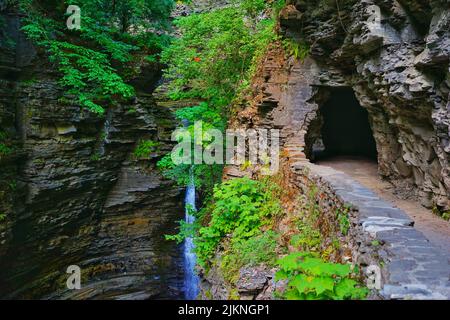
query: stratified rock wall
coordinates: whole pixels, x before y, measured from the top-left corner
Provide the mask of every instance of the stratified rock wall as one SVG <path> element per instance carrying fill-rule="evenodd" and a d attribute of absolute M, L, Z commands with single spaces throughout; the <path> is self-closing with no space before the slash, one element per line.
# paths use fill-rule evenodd
<path fill-rule="evenodd" d="M 450 80 L 449 66 L 450 36 L 450 16 L 449 1 L 364 1 L 350 0 L 328 1 L 290 0 L 280 14 L 281 31 L 291 44 L 301 44 L 296 50 L 310 46 L 310 54 L 303 60 L 286 56 L 286 50 L 280 45 L 274 45 L 265 56 L 252 83 L 252 99 L 243 101 L 231 121 L 231 127 L 281 129 L 282 163 L 288 163 L 295 175 L 291 184 L 306 192 L 309 185 L 314 185 L 321 191 L 317 203 L 325 216 L 329 211 L 336 212 L 336 207 L 352 204 L 350 238 L 347 243 L 351 246 L 352 260 L 364 269 L 372 264 L 381 266 L 383 289 L 369 298 L 400 299 L 442 299 L 448 297 L 448 257 L 412 227 L 413 221 L 402 211 L 379 199 L 374 193 L 334 170 L 312 164 L 316 150 L 323 148 L 322 129 L 323 123 L 322 108 L 334 91 L 340 88 L 352 89 L 362 107 L 367 109 L 371 128 L 377 145 L 379 172 L 396 186 L 398 195 L 420 200 L 423 205 L 442 213 L 450 210 L 450 106 L 449 102 Z M 212 273 L 204 277 L 202 282 L 203 298 L 208 299 L 222 298 L 228 295 L 222 275 L 214 269 Z M 257 293 L 250 291 L 250 298 L 265 299 L 265 292 L 275 285 L 268 276 L 256 270 L 245 282 L 258 287 Z M 224 174 L 230 178 L 252 174 L 252 167 L 244 172 L 238 166 L 228 166 Z M 246 287 L 237 286 L 236 290 L 247 294 Z M 383 244 L 378 249 L 371 248 L 373 243 Z"/>
<path fill-rule="evenodd" d="M 306 42 L 311 48 L 309 61 L 304 69 L 310 68 L 311 79 L 307 81 L 308 100 L 304 103 L 297 88 L 306 82 L 297 78 L 298 63 L 290 60 L 281 66 L 264 67 L 268 74 L 265 82 L 261 87 L 266 102 L 276 108 L 264 118 L 278 120 L 280 110 L 291 109 L 297 116 L 298 125 L 304 132 L 304 142 L 307 155 L 311 155 L 314 144 L 320 140 L 321 113 L 320 109 L 331 89 L 338 87 L 352 87 L 361 105 L 369 111 L 369 118 L 377 145 L 380 174 L 398 186 L 398 191 L 406 197 L 418 198 L 424 206 L 444 212 L 450 210 L 450 111 L 449 99 L 450 85 L 449 67 L 450 45 L 450 13 L 448 1 L 416 1 L 412 0 L 394 1 L 301 1 L 292 1 L 281 14 L 281 25 L 284 33 L 298 42 Z"/>
<path fill-rule="evenodd" d="M 110 107 L 104 116 L 96 116 L 70 103 L 57 83 L 58 76 L 44 53 L 34 48 L 20 31 L 20 19 L 16 11 L 6 8 L 5 1 L 0 1 L 0 15 L 2 26 L 0 33 L 0 128 L 3 142 L 14 151 L 0 158 L 0 215 L 4 216 L 0 222 L 0 298 L 41 298 L 45 297 L 81 299 L 118 298 L 177 298 L 182 296 L 182 264 L 180 248 L 164 239 L 164 234 L 173 229 L 183 216 L 182 190 L 160 176 L 155 167 L 160 155 L 171 150 L 170 134 L 175 124 L 170 110 L 157 106 L 148 90 L 153 87 L 160 75 L 159 67 L 154 65 L 143 66 L 140 78 L 135 81 L 139 96 L 132 104 Z M 155 140 L 160 144 L 150 159 L 136 159 L 132 152 L 141 139 Z M 82 291 L 70 291 L 66 290 L 67 268 L 71 265 L 78 265 L 82 271 Z"/>

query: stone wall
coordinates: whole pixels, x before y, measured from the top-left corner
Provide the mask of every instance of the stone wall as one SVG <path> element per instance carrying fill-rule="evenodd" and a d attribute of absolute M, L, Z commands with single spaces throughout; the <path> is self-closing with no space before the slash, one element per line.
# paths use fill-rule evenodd
<path fill-rule="evenodd" d="M 356 182 L 348 176 L 331 168 L 313 165 L 306 160 L 292 159 L 291 168 L 296 179 L 292 182 L 305 193 L 314 185 L 320 191 L 315 198 L 324 216 L 332 217 L 335 213 L 349 208 L 348 213 L 351 223 L 346 243 L 353 256 L 348 261 L 360 267 L 367 282 L 369 276 L 380 277 L 379 287 L 371 293 L 368 299 L 448 299 L 450 295 L 448 284 L 450 274 L 448 256 L 428 241 L 425 236 L 414 228 L 414 222 L 406 213 L 380 198 L 372 191 Z M 295 148 L 291 147 L 291 153 L 295 154 Z"/>
<path fill-rule="evenodd" d="M 134 102 L 109 108 L 106 116 L 96 116 L 71 103 L 57 83 L 58 76 L 42 51 L 33 47 L 20 31 L 20 19 L 16 11 L 0 3 L 0 16 L 4 25 L 0 32 L 0 130 L 7 135 L 5 141 L 14 151 L 0 159 L 0 213 L 5 215 L 0 225 L 0 298 L 40 298 L 44 297 L 81 299 L 112 298 L 176 298 L 182 296 L 182 262 L 180 248 L 164 239 L 164 234 L 175 227 L 184 214 L 182 190 L 160 176 L 155 167 L 160 156 L 171 149 L 170 135 L 176 124 L 169 109 L 157 106 L 149 91 L 159 79 L 161 67 L 154 65 L 141 66 L 141 74 L 132 83 L 139 93 Z M 132 154 L 140 139 L 151 139 L 161 144 L 149 160 L 137 159 Z M 82 268 L 82 291 L 66 292 L 67 267 L 74 264 Z"/>

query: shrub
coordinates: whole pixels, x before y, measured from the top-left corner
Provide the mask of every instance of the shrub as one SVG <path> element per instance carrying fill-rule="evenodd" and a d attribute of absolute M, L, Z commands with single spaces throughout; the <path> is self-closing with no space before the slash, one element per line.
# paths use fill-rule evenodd
<path fill-rule="evenodd" d="M 2 143 L 0 143 L 0 159 L 4 156 L 9 155 L 12 151 L 12 149 L 6 145 Z"/>
<path fill-rule="evenodd" d="M 338 264 L 328 263 L 310 253 L 297 252 L 289 255 L 279 260 L 278 263 L 280 270 L 276 275 L 276 280 L 288 280 L 288 286 L 283 295 L 284 299 L 295 300 L 333 300 L 362 299 L 367 296 L 368 290 L 359 286 L 357 281 L 351 278 L 351 267 L 347 264 Z"/>
<path fill-rule="evenodd" d="M 319 230 L 311 225 L 302 221 L 298 223 L 298 229 L 299 233 L 291 237 L 291 245 L 301 250 L 306 251 L 312 251 L 316 252 L 320 251 L 321 244 L 323 239 Z"/>
<path fill-rule="evenodd" d="M 139 59 L 138 51 L 156 55 L 167 43 L 166 36 L 160 36 L 147 31 L 153 27 L 160 27 L 168 17 L 174 3 L 172 0 L 143 1 L 139 0 L 130 0 L 115 2 L 104 0 L 92 0 L 64 1 L 54 6 L 52 12 L 46 12 L 45 7 L 49 5 L 43 1 L 19 0 L 20 8 L 24 14 L 22 29 L 28 37 L 47 52 L 50 60 L 61 74 L 60 85 L 64 87 L 69 95 L 77 98 L 80 105 L 95 113 L 104 114 L 104 105 L 122 99 L 129 99 L 135 95 L 134 88 L 126 83 L 128 76 L 132 75 Z M 65 24 L 64 12 L 69 4 L 79 5 L 82 11 L 81 31 L 68 31 Z M 121 71 L 113 67 L 113 63 L 120 64 Z"/>
<path fill-rule="evenodd" d="M 263 264 L 270 267 L 275 266 L 278 256 L 278 245 L 279 235 L 273 231 L 269 230 L 270 231 L 263 232 L 248 239 L 233 240 L 230 249 L 223 255 L 221 266 L 222 272 L 226 280 L 233 284 L 238 280 L 239 272 L 241 268 L 246 266 L 253 267 Z"/>
<path fill-rule="evenodd" d="M 349 213 L 348 209 L 346 209 L 342 211 L 341 210 L 337 211 L 336 215 L 337 221 L 338 221 L 340 230 L 343 235 L 347 235 L 349 231 L 350 227 L 350 223 L 349 216 L 348 218 Z"/>
<path fill-rule="evenodd" d="M 207 260 L 212 257 L 221 239 L 228 235 L 235 241 L 245 240 L 259 234 L 261 227 L 270 223 L 271 218 L 281 212 L 281 206 L 278 199 L 273 197 L 269 185 L 264 183 L 246 178 L 238 178 L 225 182 L 214 189 L 212 209 L 210 213 L 211 218 L 208 225 L 201 228 L 195 242 L 197 247 L 196 250 L 199 259 L 199 263 L 204 265 Z"/>

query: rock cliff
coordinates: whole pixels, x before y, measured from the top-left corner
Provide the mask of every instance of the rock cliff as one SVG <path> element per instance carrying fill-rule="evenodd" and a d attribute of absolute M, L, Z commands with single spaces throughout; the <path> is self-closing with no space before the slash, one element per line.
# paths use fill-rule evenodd
<path fill-rule="evenodd" d="M 273 125 L 283 128 L 285 138 L 301 131 L 300 141 L 309 159 L 313 160 L 316 146 L 323 144 L 324 105 L 335 89 L 344 88 L 354 91 L 359 104 L 368 111 L 369 120 L 378 153 L 379 173 L 397 186 L 398 193 L 407 198 L 418 198 L 425 207 L 444 213 L 450 209 L 449 132 L 449 87 L 450 13 L 447 1 L 338 1 L 300 1 L 290 1 L 280 15 L 281 29 L 286 38 L 310 52 L 308 60 L 301 64 L 293 58 L 285 60 L 279 58 L 280 53 L 274 50 L 267 56 L 260 78 L 255 81 L 254 89 L 259 98 L 257 114 L 244 110 L 237 118 L 240 122 L 269 126 Z"/>
<path fill-rule="evenodd" d="M 361 107 L 367 112 L 368 123 L 376 148 L 376 158 L 380 175 L 395 185 L 397 195 L 403 198 L 420 201 L 422 205 L 445 217 L 450 209 L 450 173 L 449 152 L 450 106 L 449 102 L 450 82 L 449 64 L 450 50 L 450 13 L 448 1 L 352 1 L 289 1 L 280 14 L 280 31 L 287 40 L 284 44 L 269 50 L 252 82 L 252 94 L 240 103 L 229 126 L 236 127 L 280 129 L 283 162 L 288 164 L 294 173 L 291 184 L 305 190 L 311 182 L 321 190 L 317 202 L 325 216 L 340 206 L 353 205 L 355 212 L 351 212 L 351 237 L 344 241 L 351 251 L 349 260 L 363 267 L 373 264 L 382 265 L 384 290 L 371 298 L 448 298 L 448 257 L 430 244 L 422 234 L 413 228 L 414 223 L 405 213 L 378 198 L 370 191 L 355 183 L 350 183 L 338 173 L 311 164 L 324 150 L 328 103 L 332 101 L 335 108 L 343 107 L 345 102 L 339 100 L 340 93 L 346 91 L 352 93 Z M 242 269 L 236 286 L 227 288 L 219 271 L 215 269 L 204 277 L 202 285 L 204 299 L 230 297 L 230 293 L 237 292 L 244 298 L 267 299 L 274 289 L 273 272 L 259 268 Z M 225 175 L 232 178 L 248 174 L 235 167 L 227 167 Z M 346 122 L 347 126 L 358 127 L 359 123 Z M 374 242 L 384 244 L 378 248 L 371 247 Z M 342 259 L 349 252 L 341 249 Z M 307 52 L 307 58 L 299 59 L 303 52 Z M 336 223 L 330 214 L 329 224 Z M 286 53 L 286 49 L 299 55 Z"/>
<path fill-rule="evenodd" d="M 413 190 L 424 206 L 445 211 L 450 209 L 449 132 L 449 99 L 450 13 L 447 1 L 344 1 L 337 15 L 324 12 L 316 12 L 308 1 L 298 1 L 293 4 L 298 12 L 305 12 L 301 21 L 306 27 L 302 32 L 311 44 L 311 56 L 317 63 L 320 72 L 316 88 L 338 85 L 347 85 L 353 88 L 361 105 L 367 109 L 378 151 L 379 173 L 396 184 L 404 191 Z"/>
<path fill-rule="evenodd" d="M 33 46 L 20 31 L 20 16 L 2 0 L 0 6 L 0 126 L 2 144 L 9 149 L 0 156 L 0 298 L 69 298 L 73 299 L 124 298 L 176 298 L 181 296 L 182 274 L 180 247 L 164 240 L 164 234 L 183 217 L 182 190 L 161 177 L 155 167 L 160 155 L 171 150 L 170 134 L 176 124 L 169 109 L 157 106 L 150 92 L 160 77 L 160 66 L 153 64 L 141 66 L 141 72 L 132 83 L 137 91 L 137 98 L 131 104 L 110 106 L 105 116 L 94 115 L 69 102 L 57 82 L 58 76 L 43 52 Z M 82 271 L 82 290 L 74 292 L 66 290 L 66 268 L 71 265 L 78 265 Z M 150 160 L 138 158 L 132 153 L 141 140 L 151 140 L 159 143 Z"/>

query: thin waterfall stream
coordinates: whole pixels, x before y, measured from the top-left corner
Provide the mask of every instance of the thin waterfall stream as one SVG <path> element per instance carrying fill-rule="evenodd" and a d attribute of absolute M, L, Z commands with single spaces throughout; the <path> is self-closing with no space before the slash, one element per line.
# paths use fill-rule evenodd
<path fill-rule="evenodd" d="M 184 281 L 185 289 L 185 300 L 195 300 L 199 293 L 199 278 L 195 270 L 196 262 L 196 256 L 193 251 L 195 247 L 194 243 L 192 238 L 186 238 L 184 245 L 184 269 L 185 277 Z M 186 189 L 185 208 L 185 219 L 186 223 L 191 224 L 195 223 L 195 217 L 191 214 L 192 210 L 196 210 L 195 202 L 196 196 L 196 190 L 195 186 L 193 170 L 191 170 L 190 175 L 190 182 Z"/>

